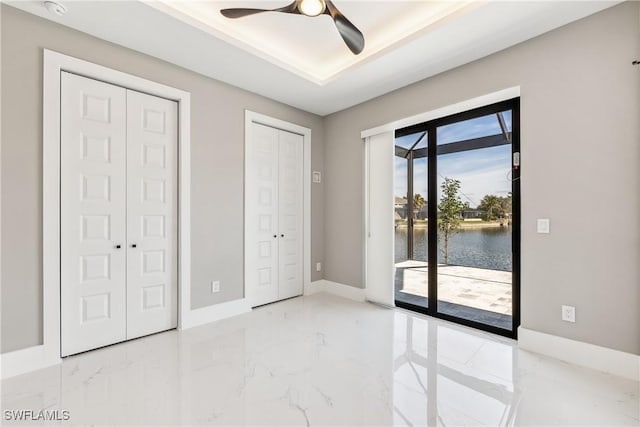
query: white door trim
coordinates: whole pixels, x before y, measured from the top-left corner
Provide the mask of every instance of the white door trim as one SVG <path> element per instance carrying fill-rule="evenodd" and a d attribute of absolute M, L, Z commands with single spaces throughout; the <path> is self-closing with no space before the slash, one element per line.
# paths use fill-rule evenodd
<path fill-rule="evenodd" d="M 42 347 L 45 359 L 50 363 L 60 360 L 60 180 L 60 72 L 66 71 L 127 88 L 176 101 L 178 105 L 178 234 L 178 327 L 182 328 L 191 311 L 190 294 L 190 93 L 105 67 L 45 49 L 44 53 L 43 86 L 43 342 Z"/>
<path fill-rule="evenodd" d="M 311 164 L 311 129 L 278 119 L 248 110 L 245 110 L 245 159 L 248 157 L 248 149 L 252 134 L 252 123 L 260 124 L 282 130 L 298 134 L 303 136 L 303 175 L 304 179 L 303 186 L 303 289 L 309 288 L 311 281 Z M 251 289 L 245 281 L 244 288 L 245 296 L 245 301 L 252 301 L 250 293 Z M 246 251 L 245 249 L 244 262 L 244 276 L 246 280 L 249 265 L 246 258 Z M 253 241 L 247 232 L 245 227 L 245 248 Z M 246 186 L 248 178 L 245 160 L 244 181 Z M 245 188 L 245 195 L 244 206 L 247 207 L 247 193 Z M 247 212 L 245 210 L 245 225 Z"/>

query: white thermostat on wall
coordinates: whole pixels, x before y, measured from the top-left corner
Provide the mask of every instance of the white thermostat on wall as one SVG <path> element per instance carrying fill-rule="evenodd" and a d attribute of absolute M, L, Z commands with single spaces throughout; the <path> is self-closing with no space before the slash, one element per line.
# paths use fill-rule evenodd
<path fill-rule="evenodd" d="M 313 171 L 312 178 L 312 182 L 315 183 L 321 183 L 321 172 L 317 171 Z"/>

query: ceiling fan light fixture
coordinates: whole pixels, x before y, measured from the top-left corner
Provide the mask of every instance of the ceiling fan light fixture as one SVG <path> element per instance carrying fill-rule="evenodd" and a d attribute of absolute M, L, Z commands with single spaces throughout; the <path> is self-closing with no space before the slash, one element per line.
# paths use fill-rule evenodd
<path fill-rule="evenodd" d="M 361 31 L 341 13 L 331 0 L 292 0 L 292 2 L 282 7 L 274 9 L 240 8 L 233 8 L 221 9 L 220 13 L 224 16 L 231 19 L 242 18 L 248 16 L 266 12 L 275 12 L 302 15 L 310 17 L 315 17 L 324 14 L 330 15 L 341 37 L 351 52 L 355 55 L 360 54 L 364 48 L 365 44 L 364 37 Z"/>
<path fill-rule="evenodd" d="M 297 4 L 298 11 L 302 14 L 311 17 L 317 16 L 323 13 L 326 7 L 325 0 L 296 0 Z"/>

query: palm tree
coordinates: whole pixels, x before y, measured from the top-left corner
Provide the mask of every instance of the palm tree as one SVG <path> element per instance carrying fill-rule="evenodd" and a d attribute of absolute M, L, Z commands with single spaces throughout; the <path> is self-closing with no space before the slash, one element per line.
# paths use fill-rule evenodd
<path fill-rule="evenodd" d="M 426 201 L 419 193 L 415 193 L 414 196 L 413 202 L 414 210 L 414 218 L 416 217 L 422 206 L 426 205 Z"/>

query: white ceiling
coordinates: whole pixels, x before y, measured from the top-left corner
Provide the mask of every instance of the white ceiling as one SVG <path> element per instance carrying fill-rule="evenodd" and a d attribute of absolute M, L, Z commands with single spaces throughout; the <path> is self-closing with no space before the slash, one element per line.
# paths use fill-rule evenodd
<path fill-rule="evenodd" d="M 245 17 L 241 19 L 228 19 L 221 15 L 220 9 L 239 7 L 273 9 L 288 4 L 292 0 L 268 1 L 237 0 L 233 1 L 188 1 L 158 0 L 147 4 L 277 65 L 319 85 L 323 85 L 359 64 L 427 31 L 431 28 L 482 4 L 474 1 L 348 1 L 338 2 L 340 11 L 366 36 L 364 51 L 358 55 L 352 54 L 342 40 L 331 17 L 324 15 L 312 18 L 301 15 L 278 13 L 264 13 Z"/>
<path fill-rule="evenodd" d="M 62 1 L 69 11 L 62 18 L 49 14 L 40 1 L 7 1 L 10 5 L 95 36 L 170 62 L 191 70 L 319 115 L 325 115 L 357 104 L 417 81 L 475 60 L 616 4 L 621 1 L 439 1 L 374 1 L 334 0 L 335 5 L 365 34 L 366 48 L 360 56 L 354 56 L 346 48 L 328 16 L 312 18 L 278 13 L 267 13 L 235 20 L 223 19 L 217 11 L 226 7 L 282 7 L 291 1 L 236 1 L 158 1 L 150 2 L 128 1 Z"/>

